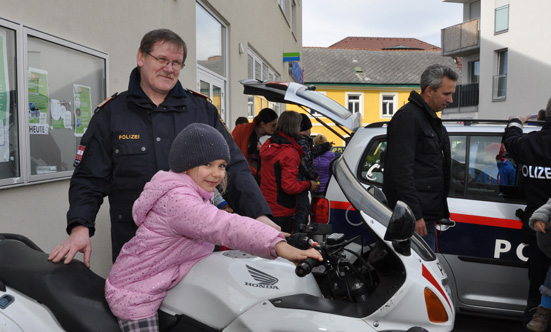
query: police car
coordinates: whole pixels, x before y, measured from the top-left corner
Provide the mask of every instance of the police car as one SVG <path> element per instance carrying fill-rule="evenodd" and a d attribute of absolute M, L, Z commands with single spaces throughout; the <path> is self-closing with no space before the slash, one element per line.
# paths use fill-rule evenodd
<path fill-rule="evenodd" d="M 508 155 L 501 143 L 507 121 L 454 120 L 444 121 L 450 137 L 452 163 L 450 191 L 448 202 L 452 221 L 437 226 L 437 256 L 450 281 L 455 306 L 458 312 L 522 317 L 528 292 L 527 251 L 522 241 L 521 224 L 516 211 L 525 207 L 524 189 L 521 180 L 521 168 Z M 245 86 L 244 94 L 261 95 L 271 101 L 299 105 L 309 112 L 315 111 L 339 123 L 346 130 L 345 135 L 353 133 L 341 156 L 366 189 L 382 187 L 386 141 L 386 123 L 377 123 L 361 128 L 358 116 L 322 94 L 316 93 L 314 87 L 307 87 L 296 83 L 264 82 L 247 80 L 240 82 Z M 328 184 L 324 198 L 315 198 L 312 203 L 312 221 L 331 223 L 334 232 L 340 232 L 350 237 L 367 231 L 333 177 Z M 524 132 L 539 130 L 540 125 L 535 122 L 531 125 L 525 125 Z"/>

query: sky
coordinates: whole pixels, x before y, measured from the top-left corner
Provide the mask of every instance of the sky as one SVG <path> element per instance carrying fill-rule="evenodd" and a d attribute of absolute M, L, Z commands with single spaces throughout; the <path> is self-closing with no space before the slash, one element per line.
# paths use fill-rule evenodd
<path fill-rule="evenodd" d="M 441 47 L 441 29 L 449 27 L 463 22 L 463 4 L 446 2 L 439 0 L 301 0 L 302 4 L 303 26 L 303 47 L 327 47 L 347 37 L 389 37 L 414 38 Z"/>

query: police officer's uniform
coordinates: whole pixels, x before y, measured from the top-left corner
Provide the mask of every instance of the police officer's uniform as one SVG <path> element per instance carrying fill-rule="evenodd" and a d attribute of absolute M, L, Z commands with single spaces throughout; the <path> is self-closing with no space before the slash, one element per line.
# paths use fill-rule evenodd
<path fill-rule="evenodd" d="M 537 246 L 535 232 L 529 229 L 528 221 L 534 211 L 547 202 L 551 195 L 551 118 L 547 118 L 541 130 L 524 135 L 522 121 L 517 118 L 512 118 L 505 131 L 503 142 L 505 148 L 519 165 L 525 186 L 525 193 L 527 204 L 523 218 L 523 241 L 529 244 L 528 262 L 529 290 L 527 309 L 525 313 L 525 324 L 529 321 L 533 313 L 527 311 L 539 305 L 541 296 L 539 290 L 540 285 L 543 284 L 549 265 L 549 260 Z"/>
<path fill-rule="evenodd" d="M 132 217 L 132 205 L 139 196 L 144 186 L 158 170 L 169 170 L 169 152 L 173 139 L 183 128 L 192 123 L 205 123 L 214 127 L 223 134 L 230 148 L 231 160 L 228 166 L 228 186 L 226 199 L 235 212 L 255 218 L 261 215 L 271 216 L 271 211 L 250 171 L 248 164 L 219 116 L 217 109 L 204 96 L 185 90 L 178 81 L 161 105 L 157 106 L 149 99 L 140 87 L 140 71 L 136 67 L 131 73 L 128 91 L 115 95 L 97 109 L 81 141 L 75 162 L 75 170 L 71 180 L 69 192 L 70 209 L 67 214 L 67 233 L 75 226 L 84 225 L 90 229 L 90 235 L 93 236 L 96 215 L 105 196 L 109 194 L 113 259 L 115 259 L 123 245 L 133 236 L 137 228 Z"/>

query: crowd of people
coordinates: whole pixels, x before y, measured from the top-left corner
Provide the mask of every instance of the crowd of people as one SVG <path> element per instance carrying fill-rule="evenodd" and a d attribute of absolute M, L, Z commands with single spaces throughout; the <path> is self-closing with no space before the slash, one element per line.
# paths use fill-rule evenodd
<path fill-rule="evenodd" d="M 137 65 L 131 72 L 127 91 L 112 96 L 97 109 L 80 144 L 70 185 L 66 232 L 70 236 L 50 252 L 49 260 L 68 264 L 78 252 L 83 252 L 85 265 L 89 267 L 96 216 L 105 196 L 109 196 L 113 267 L 106 281 L 106 298 L 123 331 L 153 331 L 158 324 L 157 310 L 167 291 L 186 275 L 193 265 L 213 251 L 216 245 L 240 249 L 267 258 L 283 257 L 295 261 L 309 257 L 322 260 L 320 253 L 313 249 L 299 250 L 287 244 L 284 236 L 301 230 L 308 223 L 311 197 L 325 192 L 330 175 L 329 167 L 335 156 L 331 151 L 332 143 L 322 134 L 312 137 L 310 117 L 290 110 L 278 114 L 270 108 L 263 108 L 250 123 L 246 117 L 238 118 L 231 136 L 217 110 L 204 96 L 183 88 L 178 79 L 187 57 L 187 45 L 177 34 L 167 29 L 157 29 L 145 34 L 137 51 Z M 409 204 L 416 218 L 416 230 L 435 251 L 435 222 L 450 216 L 447 199 L 450 188 L 450 141 L 445 127 L 437 114 L 451 103 L 458 75 L 445 65 L 428 66 L 421 76 L 419 93 L 412 91 L 406 104 L 393 117 L 388 126 L 383 188 L 391 208 L 400 200 Z M 551 185 L 547 179 L 526 178 L 527 207 L 523 219 L 528 228 L 530 293 L 528 300 L 526 325 L 533 331 L 545 331 L 551 319 L 551 273 L 549 269 L 550 243 Z M 503 146 L 516 161 L 524 164 L 551 165 L 550 143 L 551 99 L 546 110 L 547 120 L 541 132 L 523 135 L 522 126 L 528 117 L 513 117 L 507 126 L 503 143 L 487 146 L 490 162 L 503 162 L 502 167 L 485 170 L 478 181 L 486 183 L 514 183 L 514 172 L 507 172 L 503 154 Z"/>

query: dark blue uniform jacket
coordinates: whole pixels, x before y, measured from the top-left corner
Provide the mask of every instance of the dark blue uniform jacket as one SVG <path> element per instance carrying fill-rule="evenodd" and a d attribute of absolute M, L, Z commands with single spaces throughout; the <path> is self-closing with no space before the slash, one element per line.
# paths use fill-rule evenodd
<path fill-rule="evenodd" d="M 173 138 L 190 123 L 203 123 L 211 125 L 220 131 L 227 141 L 230 148 L 231 160 L 228 166 L 228 188 L 225 197 L 234 211 L 240 214 L 255 218 L 261 215 L 271 216 L 271 211 L 251 173 L 249 166 L 220 118 L 217 110 L 205 97 L 185 90 L 179 82 L 170 92 L 163 103 L 157 106 L 146 96 L 140 86 L 140 72 L 136 67 L 131 73 L 128 91 L 120 94 L 95 111 L 89 126 L 81 140 L 81 151 L 84 147 L 82 159 L 76 168 L 71 180 L 69 192 L 70 209 L 67 214 L 68 225 L 67 232 L 77 225 L 87 226 L 93 236 L 96 215 L 105 196 L 109 196 L 113 253 L 113 260 L 117 256 L 123 244 L 133 236 L 137 228 L 132 217 L 132 205 L 139 196 L 144 186 L 158 170 L 169 170 L 168 157 Z"/>

